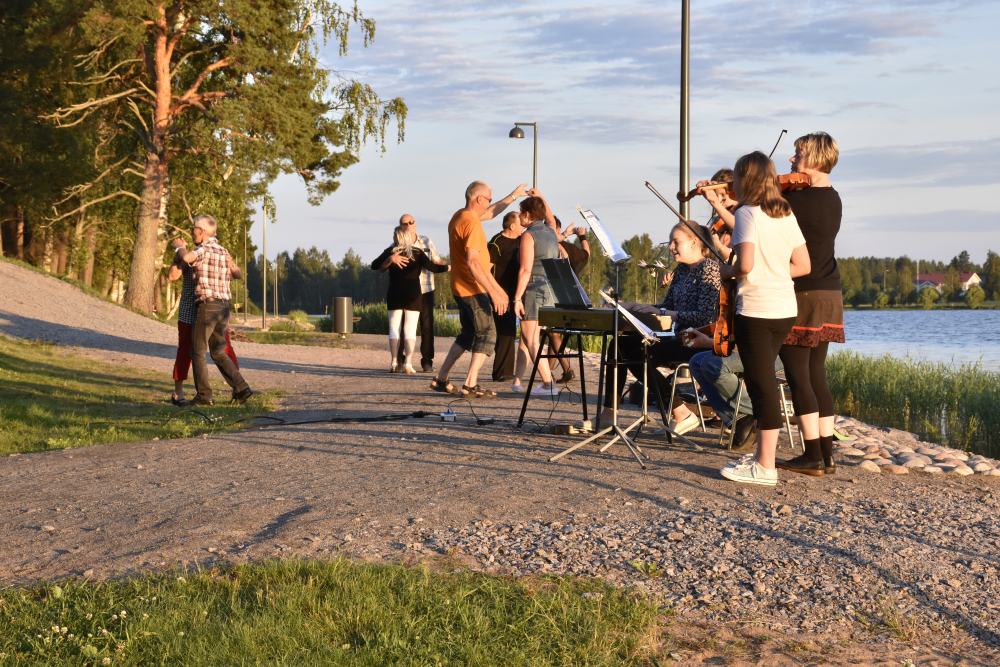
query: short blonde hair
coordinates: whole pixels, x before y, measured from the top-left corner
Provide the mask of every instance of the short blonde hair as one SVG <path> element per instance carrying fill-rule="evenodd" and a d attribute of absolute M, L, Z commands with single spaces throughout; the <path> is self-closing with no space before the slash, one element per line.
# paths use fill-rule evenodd
<path fill-rule="evenodd" d="M 829 174 L 836 165 L 839 157 L 839 150 L 837 144 L 827 132 L 817 132 L 802 136 L 795 141 L 794 147 L 806 157 L 806 167 Z"/>
<path fill-rule="evenodd" d="M 205 214 L 195 217 L 193 227 L 202 229 L 208 233 L 209 237 L 215 237 L 217 234 L 217 221 L 210 215 Z"/>

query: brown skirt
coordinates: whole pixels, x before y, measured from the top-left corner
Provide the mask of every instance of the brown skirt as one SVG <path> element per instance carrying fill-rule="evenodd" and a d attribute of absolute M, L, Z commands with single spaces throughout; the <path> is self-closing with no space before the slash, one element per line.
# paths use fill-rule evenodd
<path fill-rule="evenodd" d="M 842 293 L 838 290 L 817 290 L 796 293 L 798 311 L 795 324 L 784 341 L 785 345 L 816 347 L 822 342 L 845 343 Z"/>

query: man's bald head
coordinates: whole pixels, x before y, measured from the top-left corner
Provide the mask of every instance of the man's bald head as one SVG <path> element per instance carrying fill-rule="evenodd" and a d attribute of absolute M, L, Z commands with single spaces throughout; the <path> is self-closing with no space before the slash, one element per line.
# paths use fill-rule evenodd
<path fill-rule="evenodd" d="M 415 220 L 413 216 L 409 214 L 403 214 L 399 220 L 399 224 L 402 225 L 409 223 L 415 223 Z"/>

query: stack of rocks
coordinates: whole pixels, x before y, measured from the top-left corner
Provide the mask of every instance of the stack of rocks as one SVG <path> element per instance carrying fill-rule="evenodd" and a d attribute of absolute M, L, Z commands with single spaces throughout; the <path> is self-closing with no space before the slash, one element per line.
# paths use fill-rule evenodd
<path fill-rule="evenodd" d="M 1000 462 L 981 455 L 970 455 L 964 451 L 932 443 L 921 442 L 911 433 L 871 426 L 850 418 L 838 417 L 835 424 L 840 433 L 849 435 L 850 439 L 837 442 L 834 451 L 839 457 L 857 461 L 859 468 L 873 472 L 904 474 L 911 472 L 922 472 L 930 474 L 945 473 L 964 475 L 980 474 L 1000 477 Z"/>

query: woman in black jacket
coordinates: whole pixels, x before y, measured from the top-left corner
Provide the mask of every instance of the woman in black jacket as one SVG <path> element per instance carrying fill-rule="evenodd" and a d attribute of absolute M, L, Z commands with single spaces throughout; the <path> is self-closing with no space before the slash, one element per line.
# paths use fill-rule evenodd
<path fill-rule="evenodd" d="M 372 264 L 373 269 L 381 271 L 388 270 L 390 277 L 386 300 L 389 319 L 389 349 L 391 356 L 391 373 L 402 372 L 414 375 L 411 359 L 415 347 L 416 331 L 419 320 L 422 298 L 420 279 L 421 270 L 426 269 L 434 273 L 450 272 L 450 264 L 439 264 L 434 262 L 419 248 L 413 246 L 413 235 L 406 227 L 400 226 L 394 232 L 395 243 L 384 251 Z M 403 326 L 403 337 L 405 360 L 404 369 L 397 369 L 397 357 L 401 322 Z"/>

